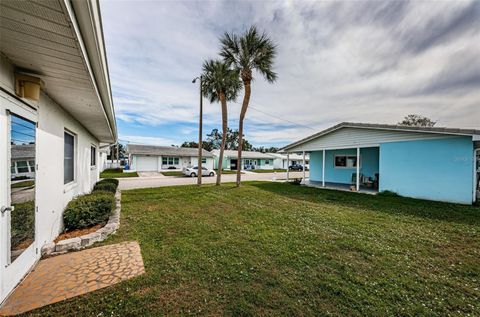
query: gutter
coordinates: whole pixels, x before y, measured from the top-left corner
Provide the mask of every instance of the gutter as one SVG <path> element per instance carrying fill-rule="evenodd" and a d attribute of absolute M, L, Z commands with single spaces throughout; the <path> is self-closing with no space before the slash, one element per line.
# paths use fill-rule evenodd
<path fill-rule="evenodd" d="M 114 111 L 108 73 L 108 68 L 106 64 L 105 52 L 103 36 L 98 34 L 97 30 L 95 28 L 96 22 L 94 18 L 95 14 L 89 1 L 78 1 L 74 2 L 74 6 L 77 7 L 77 11 L 84 11 L 78 7 L 85 4 L 87 5 L 86 10 L 91 22 L 90 25 L 82 23 L 85 32 L 88 27 L 95 36 L 97 47 L 97 58 L 99 58 L 99 62 L 104 69 L 105 82 L 107 91 L 107 96 L 108 100 L 103 100 L 99 88 L 97 79 L 90 63 L 90 58 L 96 54 L 87 54 L 89 53 L 83 39 L 77 16 L 70 0 L 63 0 L 65 10 L 71 22 L 72 28 L 75 34 L 83 56 L 83 59 L 88 70 L 89 76 L 106 120 L 114 142 L 110 143 L 111 144 L 115 143 L 118 138 Z M 113 120 L 109 119 L 108 112 L 112 114 Z M 98 45 L 101 40 L 101 49 L 98 49 Z M 99 18 L 101 13 L 97 12 Z M 101 31 L 101 21 L 99 21 Z M 98 1 L 97 4 L 98 9 Z"/>

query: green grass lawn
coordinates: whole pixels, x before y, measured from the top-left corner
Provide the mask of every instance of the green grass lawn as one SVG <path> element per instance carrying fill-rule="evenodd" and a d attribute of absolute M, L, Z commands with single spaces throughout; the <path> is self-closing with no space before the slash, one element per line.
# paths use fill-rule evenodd
<path fill-rule="evenodd" d="M 236 174 L 238 172 L 235 170 L 223 170 L 222 173 L 222 175 L 232 174 Z M 218 173 L 218 169 L 214 169 L 216 170 L 214 171 Z M 242 174 L 244 173 L 242 172 L 241 172 Z"/>
<path fill-rule="evenodd" d="M 100 178 L 117 178 L 134 177 L 138 177 L 138 176 L 137 172 L 132 172 L 124 173 L 122 168 L 116 168 L 114 169 L 107 169 L 100 173 Z"/>
<path fill-rule="evenodd" d="M 265 315 L 434 316 L 480 314 L 480 208 L 396 197 L 378 196 L 311 188 L 283 183 L 250 182 L 237 189 L 231 183 L 220 186 L 181 186 L 122 191 L 122 223 L 118 233 L 104 243 L 138 240 L 141 246 L 146 269 L 145 275 L 87 295 L 75 298 L 35 311 L 32 315 L 85 316 L 232 315 Z"/>
<path fill-rule="evenodd" d="M 168 171 L 166 172 L 161 172 L 162 175 L 167 176 L 186 176 L 181 172 L 183 171 Z"/>
<path fill-rule="evenodd" d="M 266 170 L 256 169 L 254 170 L 250 170 L 251 172 L 260 173 L 267 173 L 282 172 L 286 172 L 286 170 L 284 169 L 280 169 Z"/>
<path fill-rule="evenodd" d="M 11 188 L 18 188 L 29 187 L 34 185 L 34 181 L 32 180 L 25 180 L 27 181 L 23 181 L 11 184 Z"/>

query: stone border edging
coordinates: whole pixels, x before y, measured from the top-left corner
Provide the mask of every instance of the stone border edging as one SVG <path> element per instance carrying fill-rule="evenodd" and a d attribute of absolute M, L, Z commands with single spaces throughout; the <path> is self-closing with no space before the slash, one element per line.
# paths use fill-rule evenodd
<path fill-rule="evenodd" d="M 45 244 L 41 249 L 41 253 L 42 257 L 47 256 L 53 256 L 63 254 L 72 251 L 80 250 L 90 246 L 96 242 L 100 242 L 106 239 L 110 235 L 116 232 L 120 225 L 121 197 L 121 193 L 118 189 L 115 194 L 115 208 L 106 225 L 94 232 L 81 236 L 73 238 L 62 240 L 56 243 L 52 242 Z"/>

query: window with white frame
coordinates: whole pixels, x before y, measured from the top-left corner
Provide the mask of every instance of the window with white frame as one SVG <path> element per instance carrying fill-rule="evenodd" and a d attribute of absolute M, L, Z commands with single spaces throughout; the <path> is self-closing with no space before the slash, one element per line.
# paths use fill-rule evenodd
<path fill-rule="evenodd" d="M 179 157 L 162 157 L 162 165 L 178 165 L 179 163 Z"/>
<path fill-rule="evenodd" d="M 206 158 L 202 158 L 202 164 L 206 164 L 207 159 Z"/>
<path fill-rule="evenodd" d="M 336 155 L 334 159 L 334 167 L 337 168 L 356 168 L 357 164 L 357 158 L 356 156 L 346 155 Z"/>
<path fill-rule="evenodd" d="M 91 159 L 90 166 L 96 166 L 96 147 L 92 145 L 91 147 L 90 158 Z"/>
<path fill-rule="evenodd" d="M 65 130 L 64 135 L 64 185 L 74 181 L 75 174 L 74 171 L 74 166 L 75 162 L 74 158 L 75 154 L 75 136 Z"/>

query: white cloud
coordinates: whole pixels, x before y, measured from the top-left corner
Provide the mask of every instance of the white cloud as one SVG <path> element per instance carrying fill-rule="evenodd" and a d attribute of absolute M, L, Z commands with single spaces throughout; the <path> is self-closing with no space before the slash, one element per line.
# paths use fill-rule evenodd
<path fill-rule="evenodd" d="M 304 126 L 321 129 L 342 121 L 396 123 L 409 113 L 423 114 L 437 121 L 439 126 L 480 127 L 480 39 L 480 2 L 388 2 L 226 1 L 177 2 L 165 1 L 101 1 L 103 22 L 117 118 L 127 122 L 155 126 L 178 123 L 195 124 L 198 120 L 198 84 L 191 84 L 192 78 L 198 75 L 205 59 L 215 57 L 219 48 L 218 37 L 225 31 L 241 31 L 253 24 L 266 31 L 278 46 L 278 57 L 274 65 L 279 77 L 277 83 L 270 85 L 257 76 L 253 84 L 251 103 L 259 112 L 251 108 L 247 114 L 246 138 L 258 145 L 266 145 L 273 142 L 289 142 L 314 132 Z M 220 108 L 218 104 L 210 105 L 205 101 L 205 124 L 221 126 Z M 229 122 L 236 128 L 241 95 L 237 103 L 229 103 Z M 197 130 L 185 128 L 171 138 L 178 140 L 195 134 Z"/>

